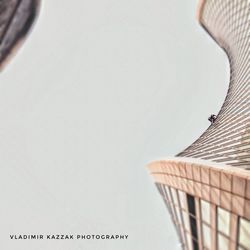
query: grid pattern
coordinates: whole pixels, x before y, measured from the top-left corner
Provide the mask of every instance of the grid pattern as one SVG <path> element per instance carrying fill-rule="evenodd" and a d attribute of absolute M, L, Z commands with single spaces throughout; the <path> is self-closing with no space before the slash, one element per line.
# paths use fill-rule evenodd
<path fill-rule="evenodd" d="M 249 86 L 250 80 L 249 76 L 250 60 L 250 0 L 202 0 L 201 7 L 199 14 L 199 20 L 201 24 L 215 40 L 225 51 L 229 57 L 231 76 L 227 96 L 215 122 L 190 146 L 177 156 L 186 157 L 198 158 L 218 162 L 222 162 L 231 166 L 246 168 L 250 168 L 250 93 Z"/>
<path fill-rule="evenodd" d="M 180 190 L 187 194 L 197 197 L 231 212 L 250 220 L 250 173 L 248 170 L 244 170 L 232 167 L 216 167 L 212 165 L 207 165 L 195 163 L 189 163 L 179 160 L 168 160 L 151 163 L 148 167 L 156 183 L 161 183 L 173 188 Z"/>
<path fill-rule="evenodd" d="M 188 162 L 181 158 L 176 159 L 153 162 L 148 167 L 156 183 L 157 187 L 165 202 L 177 231 L 183 249 L 188 250 L 195 250 L 199 249 L 208 250 L 212 249 L 229 250 L 250 250 L 250 172 L 244 169 L 220 165 L 212 162 L 210 166 L 207 161 L 202 161 L 202 164 L 197 162 Z"/>
<path fill-rule="evenodd" d="M 208 250 L 212 249 L 225 250 L 250 250 L 250 117 L 250 102 L 249 79 L 250 57 L 250 0 L 201 0 L 198 18 L 202 26 L 225 51 L 229 58 L 231 74 L 229 88 L 223 105 L 214 123 L 202 134 L 200 138 L 175 158 L 151 163 L 148 167 L 159 191 L 163 198 L 171 216 L 184 250 Z"/>
<path fill-rule="evenodd" d="M 167 205 L 168 210 L 176 227 L 180 241 L 181 241 L 183 250 L 196 250 L 200 249 L 207 250 L 213 249 L 224 250 L 236 249 L 241 250 L 250 250 L 250 221 L 238 215 L 228 211 L 218 206 L 212 204 L 202 199 L 190 195 L 163 184 L 157 183 L 157 187 Z"/>
<path fill-rule="evenodd" d="M 164 200 L 177 231 L 183 250 L 208 250 L 212 249 L 229 250 L 250 250 L 250 172 L 244 169 L 226 166 L 219 164 L 212 163 L 209 166 L 207 161 L 201 161 L 204 163 L 192 162 L 188 162 L 180 158 L 170 160 L 158 161 L 151 163 L 148 167 L 156 183 L 158 189 Z"/>

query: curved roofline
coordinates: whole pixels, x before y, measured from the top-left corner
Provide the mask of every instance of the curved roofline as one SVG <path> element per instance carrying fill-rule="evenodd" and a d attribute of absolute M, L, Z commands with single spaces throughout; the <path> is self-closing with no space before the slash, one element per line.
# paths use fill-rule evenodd
<path fill-rule="evenodd" d="M 150 173 L 157 185 L 164 185 L 191 195 L 215 205 L 223 208 L 232 213 L 250 220 L 249 205 L 249 200 L 250 194 L 249 190 L 250 184 L 250 172 L 239 168 L 235 168 L 221 164 L 215 164 L 208 161 L 202 161 L 194 159 L 189 159 L 188 161 L 184 158 L 170 158 L 168 159 L 154 162 L 148 165 Z"/>
<path fill-rule="evenodd" d="M 232 166 L 221 163 L 217 163 L 212 161 L 204 160 L 196 158 L 184 157 L 165 157 L 167 158 L 156 160 L 154 161 L 149 163 L 146 167 L 148 168 L 151 173 L 154 173 L 156 169 L 158 169 L 159 164 L 164 164 L 167 168 L 167 166 L 182 165 L 186 165 L 187 167 L 192 166 L 197 166 L 201 168 L 214 169 L 212 170 L 227 172 L 228 174 L 232 174 L 243 177 L 243 178 L 250 179 L 250 171 L 249 171 L 245 169 L 232 167 Z"/>

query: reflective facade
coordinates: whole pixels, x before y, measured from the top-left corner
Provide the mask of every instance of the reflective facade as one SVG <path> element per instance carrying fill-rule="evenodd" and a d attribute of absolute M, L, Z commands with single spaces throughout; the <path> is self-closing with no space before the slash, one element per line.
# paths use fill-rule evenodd
<path fill-rule="evenodd" d="M 199 2 L 198 15 L 198 20 L 203 27 L 226 53 L 229 59 L 231 73 L 229 87 L 224 103 L 214 123 L 190 146 L 175 157 L 149 164 L 148 168 L 167 207 L 177 231 L 183 249 L 194 250 L 198 249 L 241 250 L 250 250 L 250 129 L 250 80 L 249 76 L 250 62 L 250 0 L 204 0 Z"/>
<path fill-rule="evenodd" d="M 174 158 L 151 163 L 148 167 L 156 183 L 157 188 L 162 196 L 170 214 L 179 236 L 183 249 L 231 249 L 250 249 L 250 175 L 249 171 L 245 170 L 205 161 L 197 161 L 184 158 Z"/>

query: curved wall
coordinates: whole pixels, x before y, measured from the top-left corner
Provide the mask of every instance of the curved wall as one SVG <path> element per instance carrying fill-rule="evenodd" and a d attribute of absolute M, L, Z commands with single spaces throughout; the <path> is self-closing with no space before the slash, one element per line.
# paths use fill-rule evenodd
<path fill-rule="evenodd" d="M 198 11 L 198 20 L 204 28 L 225 51 L 229 58 L 231 75 L 228 92 L 223 105 L 215 121 L 193 144 L 173 158 L 153 162 L 148 166 L 150 173 L 153 177 L 157 187 L 167 207 L 177 231 L 183 249 L 194 250 L 202 249 L 207 250 L 213 249 L 226 250 L 250 250 L 250 129 L 250 80 L 249 76 L 250 62 L 250 0 L 201 0 Z"/>
<path fill-rule="evenodd" d="M 249 90 L 250 81 L 249 73 L 250 65 L 250 0 L 206 0 L 201 2 L 198 15 L 198 19 L 200 23 L 223 49 L 227 54 L 229 59 L 231 70 L 230 82 L 228 92 L 224 103 L 219 113 L 215 122 L 202 134 L 200 138 L 177 156 L 197 158 L 218 162 L 222 162 L 228 165 L 246 168 L 250 167 L 250 162 L 249 158 L 250 152 L 250 135 L 245 131 L 250 125 L 250 88 Z"/>

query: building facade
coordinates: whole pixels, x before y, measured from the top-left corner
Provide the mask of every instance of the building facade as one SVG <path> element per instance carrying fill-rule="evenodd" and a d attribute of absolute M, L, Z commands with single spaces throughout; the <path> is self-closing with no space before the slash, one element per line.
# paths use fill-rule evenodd
<path fill-rule="evenodd" d="M 237 250 L 250 250 L 250 87 L 250 0 L 203 0 L 199 2 L 198 15 L 198 21 L 224 51 L 229 59 L 231 73 L 229 87 L 224 103 L 215 121 L 193 144 L 173 158 L 153 162 L 147 166 L 155 181 L 157 187 L 167 207 L 177 231 L 183 249 L 192 250 L 202 249 Z"/>

